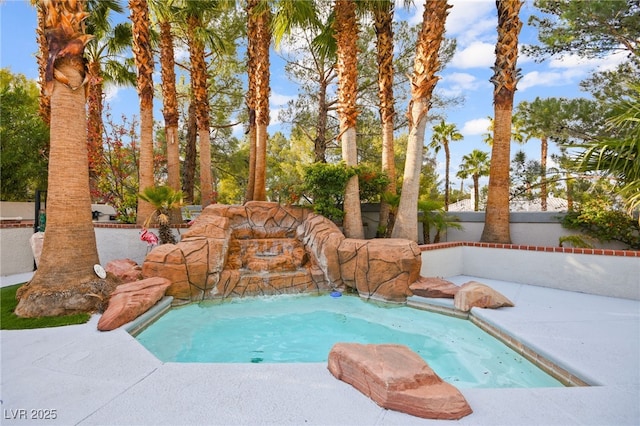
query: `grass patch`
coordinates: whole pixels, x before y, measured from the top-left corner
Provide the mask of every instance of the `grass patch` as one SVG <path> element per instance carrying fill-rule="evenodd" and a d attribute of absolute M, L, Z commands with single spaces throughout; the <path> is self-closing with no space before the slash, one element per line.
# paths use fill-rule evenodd
<path fill-rule="evenodd" d="M 31 329 L 53 327 L 81 324 L 85 323 L 90 319 L 91 315 L 86 313 L 63 316 L 52 317 L 22 318 L 13 314 L 18 302 L 16 299 L 16 292 L 23 284 L 16 285 L 0 288 L 0 329 L 5 330 Z"/>

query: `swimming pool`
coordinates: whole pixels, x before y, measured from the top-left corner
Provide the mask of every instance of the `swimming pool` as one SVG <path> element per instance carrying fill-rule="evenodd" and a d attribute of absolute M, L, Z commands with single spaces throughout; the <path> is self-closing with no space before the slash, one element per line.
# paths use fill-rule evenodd
<path fill-rule="evenodd" d="M 558 387 L 563 385 L 508 347 L 468 321 L 404 306 L 364 301 L 355 295 L 339 297 L 298 295 L 260 298 L 235 299 L 229 302 L 192 304 L 170 310 L 135 338 L 163 362 L 258 363 L 326 362 L 331 348 L 336 342 L 381 343 L 395 343 L 407 345 L 424 359 L 442 379 L 461 388 L 546 387 Z"/>

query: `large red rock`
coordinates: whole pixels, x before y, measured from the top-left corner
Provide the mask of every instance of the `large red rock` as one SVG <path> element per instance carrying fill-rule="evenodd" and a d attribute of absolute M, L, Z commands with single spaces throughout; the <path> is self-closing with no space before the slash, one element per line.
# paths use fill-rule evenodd
<path fill-rule="evenodd" d="M 426 277 L 420 276 L 417 281 L 410 285 L 410 290 L 417 296 L 431 298 L 449 298 L 453 299 L 456 293 L 459 291 L 460 287 L 456 285 L 452 282 L 441 278 L 433 277 Z"/>
<path fill-rule="evenodd" d="M 107 263 L 105 267 L 105 271 L 111 273 L 120 278 L 123 283 L 126 283 L 142 279 L 142 268 L 136 262 L 131 259 L 116 259 Z"/>
<path fill-rule="evenodd" d="M 486 285 L 475 281 L 469 281 L 461 286 L 454 298 L 454 307 L 459 310 L 467 312 L 473 307 L 488 308 L 513 307 L 515 305 L 510 300 L 500 293 Z"/>
<path fill-rule="evenodd" d="M 164 295 L 166 290 L 171 284 L 170 280 L 160 277 L 155 277 L 123 284 L 117 286 L 112 294 L 107 308 L 99 320 L 97 328 L 102 331 L 107 331 L 115 329 L 133 320 L 145 312 L 158 302 Z"/>
<path fill-rule="evenodd" d="M 464 397 L 454 386 L 443 381 L 427 364 L 422 358 L 406 346 L 393 344 L 367 345 L 352 343 L 338 343 L 330 351 L 328 365 L 330 372 L 337 378 L 350 384 L 384 408 L 395 410 L 423 418 L 438 419 L 459 419 L 473 412 Z"/>
<path fill-rule="evenodd" d="M 417 244 L 411 240 L 401 239 L 373 239 L 369 240 L 353 239 L 344 239 L 338 248 L 338 254 L 342 279 L 348 287 L 355 288 L 361 297 L 378 299 L 396 302 L 405 302 L 407 297 L 413 295 L 408 286 L 419 278 L 421 263 L 421 253 Z"/>

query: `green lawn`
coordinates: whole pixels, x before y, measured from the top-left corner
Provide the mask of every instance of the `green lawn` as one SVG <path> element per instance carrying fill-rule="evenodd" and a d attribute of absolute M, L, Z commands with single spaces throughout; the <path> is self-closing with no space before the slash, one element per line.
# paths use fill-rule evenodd
<path fill-rule="evenodd" d="M 19 284 L 11 286 L 0 288 L 0 329 L 7 330 L 30 329 L 62 326 L 86 323 L 90 318 L 90 314 L 77 314 L 65 316 L 53 317 L 25 318 L 20 318 L 14 314 L 14 310 L 17 305 L 16 294 L 18 288 L 24 284 Z"/>

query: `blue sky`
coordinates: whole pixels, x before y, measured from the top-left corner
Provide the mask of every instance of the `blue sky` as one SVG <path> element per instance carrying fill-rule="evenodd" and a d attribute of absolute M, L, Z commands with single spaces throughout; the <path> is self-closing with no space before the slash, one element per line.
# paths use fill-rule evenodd
<path fill-rule="evenodd" d="M 464 95 L 464 104 L 446 112 L 446 121 L 457 125 L 465 139 L 451 144 L 451 176 L 453 188 L 458 188 L 460 183 L 455 175 L 462 157 L 474 149 L 480 149 L 489 152 L 491 148 L 482 142 L 483 134 L 487 132 L 487 117 L 493 115 L 492 94 L 493 86 L 489 81 L 495 60 L 494 49 L 497 38 L 495 0 L 450 0 L 451 8 L 446 27 L 446 37 L 457 39 L 458 49 L 451 62 L 442 73 L 436 90 L 448 95 Z M 530 58 L 520 56 L 517 63 L 523 77 L 518 84 L 514 105 L 525 100 L 530 101 L 538 97 L 588 97 L 577 85 L 595 69 L 612 68 L 625 58 L 616 56 L 595 60 L 587 60 L 572 56 L 548 59 L 538 64 Z M 0 0 L 0 66 L 11 68 L 12 72 L 25 74 L 28 78 L 37 79 L 37 67 L 35 56 L 37 49 L 35 38 L 36 17 L 35 10 L 27 0 Z M 297 92 L 297 87 L 286 80 L 281 68 L 283 63 L 274 56 L 272 60 L 272 92 L 271 101 L 272 119 L 269 131 L 271 135 L 281 128 L 277 120 L 277 113 Z M 120 88 L 108 90 L 108 102 L 115 118 L 121 114 L 138 115 L 138 102 L 134 88 Z M 538 41 L 535 29 L 526 25 L 529 15 L 538 13 L 531 1 L 526 1 L 521 11 L 521 18 L 524 23 L 520 36 L 520 44 L 534 44 Z M 422 0 L 416 0 L 417 7 L 407 10 L 397 7 L 395 14 L 417 25 L 422 19 Z M 525 151 L 528 159 L 539 159 L 539 141 L 531 140 L 524 146 L 512 145 L 512 153 L 521 149 Z M 438 157 L 438 171 L 444 176 L 444 158 L 442 152 Z M 425 144 L 430 140 L 431 135 L 428 129 Z M 155 114 L 155 120 L 162 120 L 159 112 Z M 237 128 L 238 137 L 245 129 Z M 472 184 L 465 181 L 465 188 Z"/>

